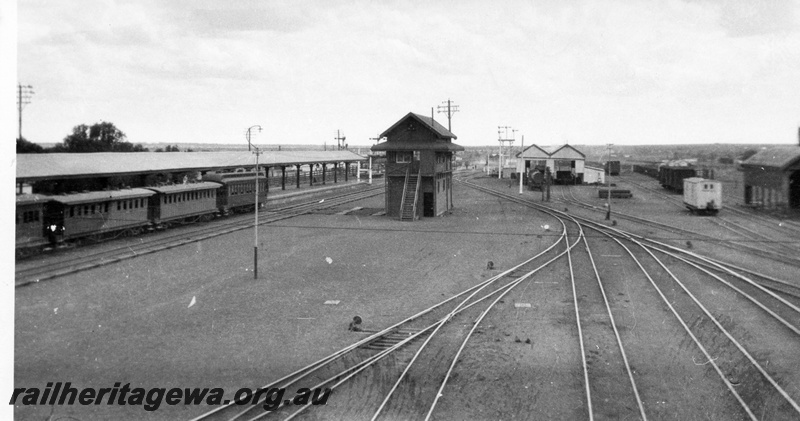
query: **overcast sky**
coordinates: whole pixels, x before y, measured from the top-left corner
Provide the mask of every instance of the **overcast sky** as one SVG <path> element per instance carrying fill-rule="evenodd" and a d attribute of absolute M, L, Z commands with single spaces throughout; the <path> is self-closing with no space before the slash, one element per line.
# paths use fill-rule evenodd
<path fill-rule="evenodd" d="M 60 142 L 75 125 L 109 121 L 125 132 L 131 142 L 245 143 L 244 131 L 255 123 L 265 127 L 257 142 L 268 144 L 335 144 L 336 129 L 343 130 L 350 145 L 364 145 L 410 111 L 426 115 L 448 98 L 460 107 L 451 124 L 461 146 L 496 145 L 498 126 L 513 126 L 518 143 L 524 134 L 526 144 L 628 144 L 732 142 L 739 143 L 796 143 L 800 114 L 800 1 L 467 1 L 311 1 L 81 0 L 77 2 L 24 0 L 18 3 L 18 83 L 34 86 L 35 95 L 24 111 L 23 136 L 37 142 Z M 435 118 L 447 126 L 446 115 L 438 112 Z"/>

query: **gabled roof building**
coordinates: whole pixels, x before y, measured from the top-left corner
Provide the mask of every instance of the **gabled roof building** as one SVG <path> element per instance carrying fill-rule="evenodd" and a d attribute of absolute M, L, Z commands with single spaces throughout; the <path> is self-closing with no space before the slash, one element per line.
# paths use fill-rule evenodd
<path fill-rule="evenodd" d="M 385 209 L 386 215 L 406 220 L 415 220 L 421 217 L 431 217 L 441 215 L 453 207 L 452 173 L 454 153 L 465 149 L 452 142 L 456 136 L 432 118 L 410 112 L 383 132 L 379 137 L 388 139 L 372 147 L 372 151 L 386 151 L 385 187 Z"/>
<path fill-rule="evenodd" d="M 531 145 L 527 147 L 521 152 L 516 155 L 520 160 L 518 159 L 517 170 L 527 174 L 532 170 L 537 170 L 541 172 L 549 170 L 553 177 L 554 182 L 559 183 L 582 183 L 583 179 L 585 159 L 585 155 L 581 152 L 572 146 L 566 144 L 559 147 L 542 147 L 535 145 Z"/>
<path fill-rule="evenodd" d="M 741 168 L 743 172 L 744 190 L 744 202 L 749 205 L 771 209 L 800 209 L 800 146 L 794 145 L 788 145 L 765 148 L 743 162 Z"/>

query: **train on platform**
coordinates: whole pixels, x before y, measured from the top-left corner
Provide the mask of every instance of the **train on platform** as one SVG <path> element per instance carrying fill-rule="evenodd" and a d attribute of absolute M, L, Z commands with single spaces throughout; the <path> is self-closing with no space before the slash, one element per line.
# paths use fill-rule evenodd
<path fill-rule="evenodd" d="M 88 241 L 99 241 L 120 236 L 138 235 L 143 232 L 165 229 L 174 225 L 206 221 L 235 213 L 252 212 L 255 208 L 256 180 L 258 180 L 258 207 L 264 206 L 267 190 L 267 178 L 263 172 L 256 177 L 255 172 L 237 172 L 233 173 L 207 174 L 203 181 L 179 184 L 97 191 L 88 191 L 56 195 L 28 194 L 16 195 L 16 255 L 21 258 L 36 253 L 47 247 L 67 246 Z"/>

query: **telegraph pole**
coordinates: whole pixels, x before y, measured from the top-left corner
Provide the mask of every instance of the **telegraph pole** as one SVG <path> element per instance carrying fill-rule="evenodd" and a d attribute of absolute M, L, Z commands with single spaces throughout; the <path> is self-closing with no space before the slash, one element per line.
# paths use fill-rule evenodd
<path fill-rule="evenodd" d="M 342 150 L 347 149 L 347 145 L 344 141 L 346 140 L 346 136 L 344 136 L 344 133 L 340 133 L 340 130 L 337 130 L 337 135 L 336 137 L 338 150 Z"/>
<path fill-rule="evenodd" d="M 22 111 L 25 105 L 29 104 L 31 98 L 34 93 L 32 85 L 22 85 L 18 84 L 18 113 L 19 123 L 18 127 L 19 131 L 18 138 L 22 140 Z"/>
<path fill-rule="evenodd" d="M 446 106 L 442 105 L 437 106 L 438 110 L 437 112 L 441 113 L 442 112 L 446 113 L 448 121 L 448 131 L 452 131 L 451 128 L 451 119 L 453 114 L 459 111 L 458 105 L 452 104 L 452 102 L 449 98 L 447 101 L 443 101 L 443 104 L 447 104 Z"/>
<path fill-rule="evenodd" d="M 614 144 L 607 144 L 608 157 L 606 163 L 606 168 L 608 168 L 608 174 L 606 174 L 607 180 L 607 211 L 605 219 L 610 221 L 611 217 L 611 204 L 610 199 L 611 195 L 610 182 L 610 166 L 609 161 L 610 163 L 611 148 Z"/>
<path fill-rule="evenodd" d="M 503 146 L 503 142 L 509 142 L 512 147 L 514 140 L 513 137 L 513 133 L 517 130 L 512 130 L 512 138 L 507 138 L 508 130 L 512 128 L 509 126 L 498 126 L 498 140 L 500 144 L 499 150 L 498 165 L 498 179 L 502 178 L 502 168 Z M 506 134 L 504 139 L 503 134 Z"/>

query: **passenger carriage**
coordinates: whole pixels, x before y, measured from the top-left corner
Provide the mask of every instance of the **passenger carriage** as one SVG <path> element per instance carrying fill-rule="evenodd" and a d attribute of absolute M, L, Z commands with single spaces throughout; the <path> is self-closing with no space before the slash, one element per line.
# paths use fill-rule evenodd
<path fill-rule="evenodd" d="M 44 211 L 46 202 L 50 200 L 49 196 L 37 194 L 21 194 L 16 196 L 16 223 L 15 227 L 16 243 L 15 248 L 18 256 L 25 256 L 34 252 L 49 243 L 49 237 L 44 226 Z"/>
<path fill-rule="evenodd" d="M 87 192 L 53 196 L 51 201 L 46 205 L 45 227 L 57 226 L 61 228 L 58 240 L 63 241 L 81 240 L 87 238 L 95 240 L 99 240 L 105 237 L 126 234 L 136 235 L 149 224 L 148 215 L 148 202 L 155 192 L 140 188 L 127 189 Z"/>
<path fill-rule="evenodd" d="M 204 180 L 217 182 L 221 184 L 217 192 L 217 206 L 223 214 L 228 214 L 238 212 L 247 212 L 252 211 L 255 207 L 255 188 L 256 178 L 254 172 L 235 172 L 233 173 L 217 173 L 204 175 Z M 258 178 L 259 202 L 259 208 L 266 202 L 267 184 L 267 179 L 262 171 Z"/>
<path fill-rule="evenodd" d="M 221 185 L 215 182 L 203 182 L 153 187 L 146 188 L 156 193 L 148 208 L 148 217 L 157 228 L 163 228 L 174 223 L 182 223 L 200 221 L 207 221 L 213 218 L 217 212 L 217 192 Z"/>

